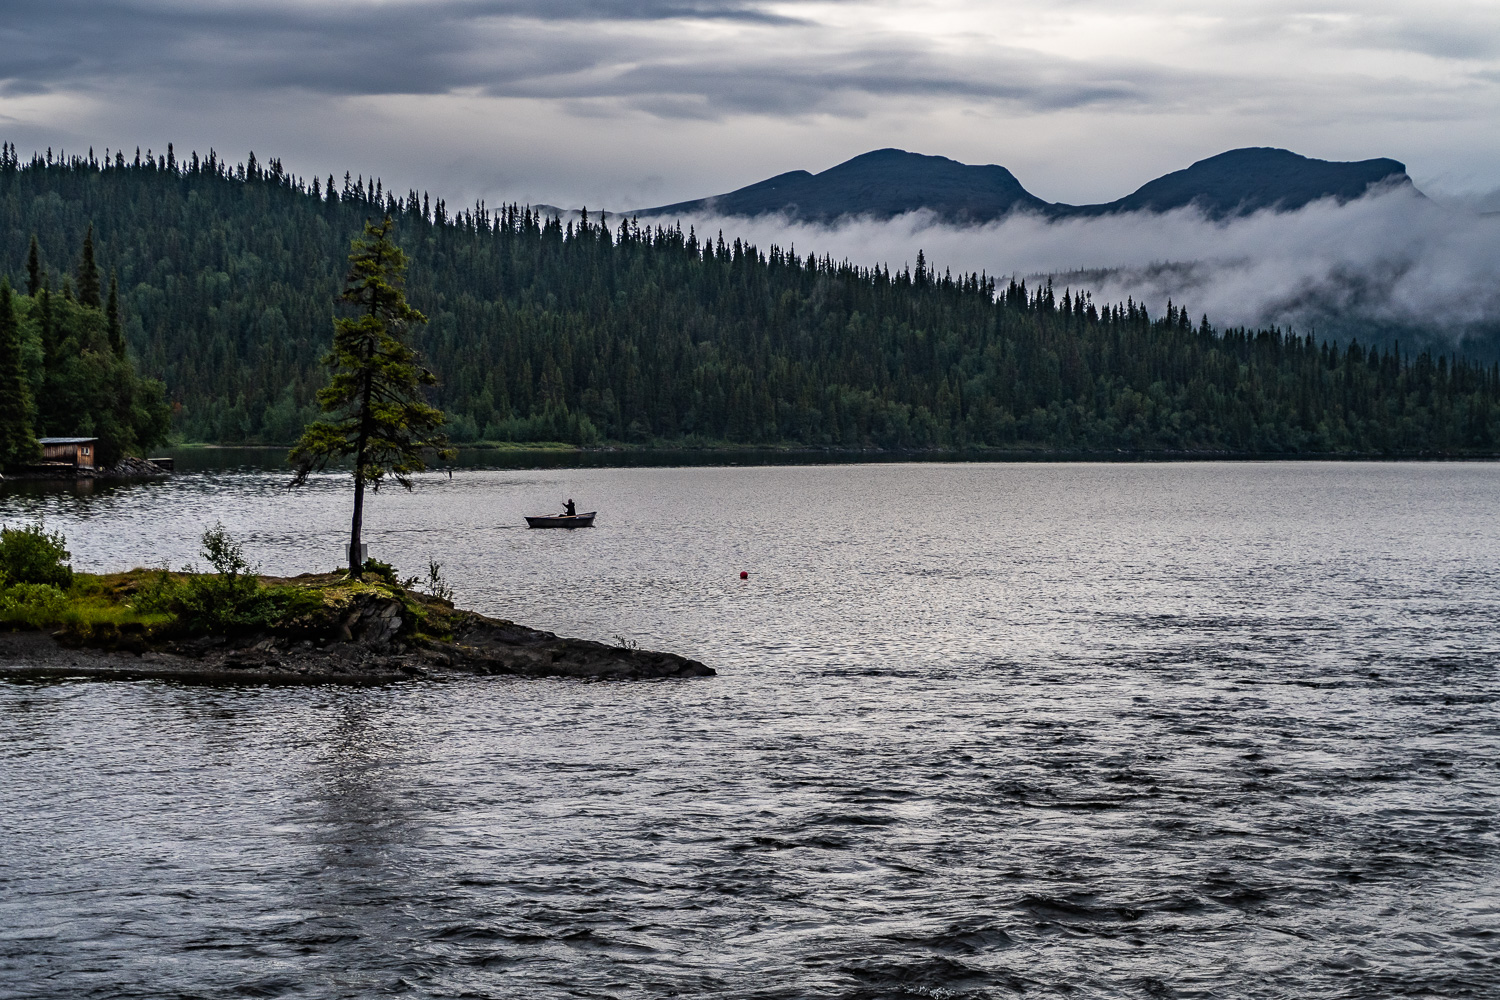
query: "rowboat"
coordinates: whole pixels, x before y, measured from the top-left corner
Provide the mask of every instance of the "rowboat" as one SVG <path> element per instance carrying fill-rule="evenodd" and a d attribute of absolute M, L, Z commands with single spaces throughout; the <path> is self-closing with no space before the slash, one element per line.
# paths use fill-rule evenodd
<path fill-rule="evenodd" d="M 574 515 L 554 515 L 524 516 L 530 528 L 564 528 L 571 529 L 592 527 L 596 512 L 588 512 Z"/>

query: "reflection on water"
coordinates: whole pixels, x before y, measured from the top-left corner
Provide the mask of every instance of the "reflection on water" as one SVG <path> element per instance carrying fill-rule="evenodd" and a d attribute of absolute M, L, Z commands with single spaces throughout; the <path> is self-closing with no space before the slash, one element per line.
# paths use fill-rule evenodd
<path fill-rule="evenodd" d="M 576 635 L 630 638 L 701 657 L 721 671 L 705 681 L 635 685 L 491 680 L 367 690 L 217 690 L 156 684 L 0 685 L 0 996 L 513 996 L 1236 996 L 1485 996 L 1499 991 L 1500 683 L 1497 679 L 1500 468 L 1488 465 L 1233 464 L 500 470 L 425 477 L 416 492 L 381 491 L 369 510 L 371 551 L 410 571 L 439 558 L 465 604 Z M 349 513 L 347 481 L 329 475 L 292 494 L 278 474 L 201 474 L 85 496 L 33 490 L 0 494 L 0 519 L 45 513 L 89 569 L 192 559 L 201 527 L 220 519 L 272 573 L 331 566 Z M 591 532 L 528 532 L 519 519 L 571 496 L 601 516 Z"/>
<path fill-rule="evenodd" d="M 1014 457 L 985 452 L 965 454 L 840 451 L 761 449 L 570 449 L 469 447 L 459 446 L 454 460 L 434 463 L 435 470 L 460 469 L 497 469 L 522 470 L 744 466 L 801 466 L 839 464 L 949 463 L 956 461 L 1003 461 Z M 287 469 L 287 447 L 242 446 L 189 446 L 162 451 L 175 459 L 179 473 L 259 472 Z M 1021 456 L 1026 461 L 1067 461 L 1067 456 L 1027 456 Z"/>

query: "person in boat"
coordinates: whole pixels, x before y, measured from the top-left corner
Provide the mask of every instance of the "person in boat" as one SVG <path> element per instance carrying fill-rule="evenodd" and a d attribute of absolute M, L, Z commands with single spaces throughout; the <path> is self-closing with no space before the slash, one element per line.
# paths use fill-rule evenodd
<path fill-rule="evenodd" d="M 564 512 L 565 516 L 572 517 L 576 516 L 576 509 L 574 501 L 570 498 L 564 503 Z"/>

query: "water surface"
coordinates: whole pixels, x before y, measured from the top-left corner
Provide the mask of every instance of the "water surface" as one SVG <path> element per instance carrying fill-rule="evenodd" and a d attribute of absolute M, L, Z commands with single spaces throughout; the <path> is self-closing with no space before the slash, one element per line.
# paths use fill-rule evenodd
<path fill-rule="evenodd" d="M 699 657 L 721 671 L 714 679 L 636 685 L 494 679 L 371 690 L 195 688 L 162 683 L 0 685 L 0 996 L 664 996 L 1479 997 L 1500 994 L 1500 710 L 1499 466 L 1338 464 L 925 465 L 462 472 L 375 497 L 369 515 L 371 553 L 415 574 L 437 558 L 465 605 L 576 636 L 634 641 Z M 274 473 L 198 475 L 85 495 L 36 489 L 0 494 L 0 520 L 46 514 L 86 569 L 191 561 L 202 528 L 220 519 L 269 573 L 327 569 L 337 562 L 350 491 L 336 476 L 289 494 Z M 519 515 L 554 510 L 566 496 L 601 514 L 592 532 L 527 532 Z"/>

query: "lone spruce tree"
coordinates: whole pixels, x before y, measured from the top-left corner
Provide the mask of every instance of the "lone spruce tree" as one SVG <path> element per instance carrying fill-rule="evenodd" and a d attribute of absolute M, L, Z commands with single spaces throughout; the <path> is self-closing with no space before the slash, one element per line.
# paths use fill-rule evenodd
<path fill-rule="evenodd" d="M 341 297 L 358 315 L 334 319 L 333 347 L 321 361 L 331 370 L 329 383 L 316 394 L 322 411 L 332 417 L 310 424 L 288 456 L 296 471 L 292 486 L 301 485 L 312 471 L 324 469 L 332 461 L 353 457 L 355 496 L 349 548 L 350 577 L 361 578 L 360 548 L 365 485 L 376 490 L 388 474 L 406 489 L 412 489 L 411 475 L 426 468 L 425 456 L 429 451 L 447 459 L 454 454 L 440 428 L 445 415 L 425 401 L 421 388 L 437 383 L 434 374 L 419 364 L 416 352 L 403 340 L 413 325 L 427 322 L 423 315 L 407 303 L 401 286 L 407 264 L 404 252 L 390 239 L 394 223 L 388 215 L 379 225 L 366 222 L 363 237 L 352 241 L 351 265 Z"/>

